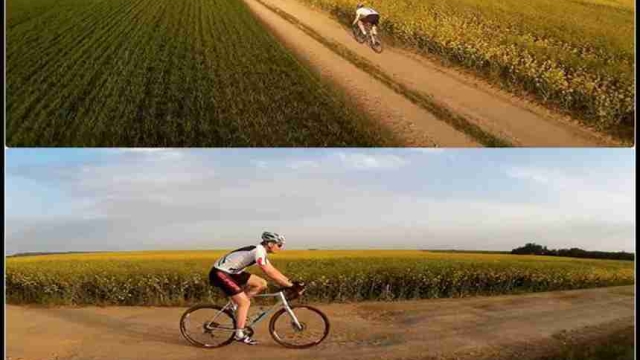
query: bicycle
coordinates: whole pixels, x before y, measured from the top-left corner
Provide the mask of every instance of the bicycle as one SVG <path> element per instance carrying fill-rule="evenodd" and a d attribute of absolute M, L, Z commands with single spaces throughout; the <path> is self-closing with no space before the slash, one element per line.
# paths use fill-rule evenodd
<path fill-rule="evenodd" d="M 328 336 L 330 325 L 328 318 L 324 313 L 314 307 L 303 305 L 290 305 L 285 295 L 286 289 L 281 289 L 274 293 L 255 295 L 255 297 L 275 297 L 279 300 L 270 308 L 259 313 L 252 319 L 248 319 L 245 333 L 252 337 L 254 333 L 253 327 L 263 320 L 268 315 L 279 308 L 271 318 L 269 325 L 269 331 L 273 339 L 279 344 L 288 348 L 303 349 L 318 345 Z M 216 348 L 230 344 L 234 339 L 236 320 L 234 312 L 234 303 L 230 300 L 224 307 L 208 304 L 196 305 L 186 310 L 180 321 L 180 329 L 184 338 L 195 346 L 206 348 Z M 300 344 L 292 342 L 306 335 L 311 335 L 311 340 Z M 304 291 L 304 284 L 301 291 L 296 292 L 295 296 L 288 300 L 293 300 L 301 296 Z M 200 320 L 194 316 L 197 311 L 197 316 Z"/>
<path fill-rule="evenodd" d="M 368 23 L 364 23 L 365 30 L 366 34 L 362 34 L 362 32 L 357 24 L 352 27 L 352 32 L 354 37 L 358 43 L 363 43 L 368 40 L 369 45 L 375 52 L 380 53 L 383 51 L 382 43 L 377 36 L 372 33 L 371 29 L 371 25 Z"/>

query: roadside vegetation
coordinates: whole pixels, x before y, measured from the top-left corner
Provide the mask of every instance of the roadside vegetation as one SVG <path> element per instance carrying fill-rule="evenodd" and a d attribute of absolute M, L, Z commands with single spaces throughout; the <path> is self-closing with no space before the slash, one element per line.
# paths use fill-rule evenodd
<path fill-rule="evenodd" d="M 534 360 L 634 360 L 635 339 L 634 332 L 634 325 L 623 328 L 595 339 L 581 340 L 568 337 L 560 337 L 559 339 L 562 345 L 556 354 L 542 357 Z"/>

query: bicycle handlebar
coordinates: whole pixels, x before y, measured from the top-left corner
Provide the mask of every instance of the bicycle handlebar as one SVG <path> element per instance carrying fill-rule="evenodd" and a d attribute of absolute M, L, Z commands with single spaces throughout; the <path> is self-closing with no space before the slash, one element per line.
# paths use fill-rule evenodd
<path fill-rule="evenodd" d="M 292 287 L 282 287 L 278 289 L 278 292 L 282 292 L 289 293 L 294 292 L 294 296 L 290 299 L 295 299 L 301 296 L 305 292 L 306 288 L 306 284 L 305 284 L 301 282 L 295 282 L 295 280 Z"/>

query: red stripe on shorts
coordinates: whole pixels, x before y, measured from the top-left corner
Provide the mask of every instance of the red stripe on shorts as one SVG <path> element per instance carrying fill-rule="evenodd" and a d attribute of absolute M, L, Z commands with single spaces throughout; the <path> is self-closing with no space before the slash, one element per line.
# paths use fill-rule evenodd
<path fill-rule="evenodd" d="M 231 289 L 235 292 L 241 290 L 241 289 L 237 284 L 229 275 L 222 271 L 216 271 L 217 276 L 225 285 L 226 286 Z"/>

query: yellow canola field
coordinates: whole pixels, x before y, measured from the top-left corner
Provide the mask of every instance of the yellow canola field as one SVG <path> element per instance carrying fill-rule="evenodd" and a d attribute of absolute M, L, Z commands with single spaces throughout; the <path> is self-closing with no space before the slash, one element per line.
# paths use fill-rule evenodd
<path fill-rule="evenodd" d="M 270 255 L 271 262 L 291 278 L 304 281 L 310 285 L 304 300 L 318 302 L 414 299 L 506 294 L 634 284 L 633 262 L 485 253 L 463 253 L 399 250 L 290 250 Z M 208 284 L 208 271 L 215 260 L 227 250 L 211 251 L 159 251 L 70 254 L 7 258 L 7 302 L 12 303 L 129 305 L 186 305 L 198 302 L 223 302 L 222 293 Z"/>

